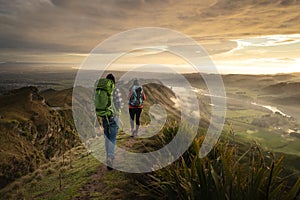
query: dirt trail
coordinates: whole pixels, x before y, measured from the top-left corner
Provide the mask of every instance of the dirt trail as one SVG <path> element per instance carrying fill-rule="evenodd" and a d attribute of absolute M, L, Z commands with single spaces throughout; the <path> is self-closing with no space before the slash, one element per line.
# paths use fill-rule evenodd
<path fill-rule="evenodd" d="M 100 165 L 96 171 L 95 175 L 94 173 L 89 179 L 91 179 L 85 184 L 83 186 L 80 190 L 80 197 L 76 197 L 75 199 L 79 200 L 89 200 L 94 198 L 96 198 L 91 196 L 91 193 L 101 193 L 102 191 L 105 187 L 104 181 L 103 180 L 107 172 L 106 166 Z"/>
<path fill-rule="evenodd" d="M 136 197 L 134 193 L 133 194 L 134 189 L 130 190 L 130 189 L 135 187 L 132 183 L 131 185 L 131 180 L 128 178 L 126 173 L 115 170 L 109 171 L 105 164 L 100 164 L 97 168 L 94 174 L 88 177 L 89 181 L 81 187 L 79 196 L 77 196 L 73 199 L 79 200 L 102 199 L 123 199 L 128 197 L 130 199 L 139 199 L 139 197 Z M 128 149 L 132 148 L 136 144 L 141 142 L 135 138 L 129 137 L 131 136 L 123 132 L 119 134 L 117 141 L 117 145 L 121 145 L 124 148 L 128 148 Z M 144 131 L 145 127 L 141 127 L 141 131 Z"/>

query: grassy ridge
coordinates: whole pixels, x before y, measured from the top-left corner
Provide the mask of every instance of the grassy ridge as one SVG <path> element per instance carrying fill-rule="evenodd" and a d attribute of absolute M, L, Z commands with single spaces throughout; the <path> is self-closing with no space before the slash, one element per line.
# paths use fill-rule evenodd
<path fill-rule="evenodd" d="M 18 179 L 0 191 L 0 196 L 6 199 L 120 199 L 243 199 L 294 199 L 300 187 L 300 179 L 295 179 L 299 174 L 291 174 L 282 167 L 283 158 L 271 153 L 263 152 L 259 146 L 253 143 L 249 148 L 235 138 L 234 134 L 229 134 L 220 140 L 208 156 L 202 159 L 197 156 L 204 136 L 197 137 L 186 153 L 175 162 L 163 169 L 148 174 L 130 174 L 116 171 L 108 172 L 105 166 L 90 155 L 84 147 L 80 146 L 68 151 L 62 156 L 54 158 L 50 162 L 39 167 L 36 171 Z M 162 136 L 153 140 L 135 140 L 137 148 L 139 142 L 149 147 L 168 143 L 178 131 L 177 125 L 163 128 Z M 126 145 L 127 138 L 122 133 L 117 142 Z"/>

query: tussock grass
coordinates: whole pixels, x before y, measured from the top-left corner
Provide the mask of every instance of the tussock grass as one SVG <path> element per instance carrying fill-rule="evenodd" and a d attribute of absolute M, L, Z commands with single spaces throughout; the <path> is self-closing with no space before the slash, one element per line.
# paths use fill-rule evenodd
<path fill-rule="evenodd" d="M 247 150 L 242 152 L 238 144 L 229 139 L 217 143 L 214 148 L 206 158 L 200 158 L 197 156 L 205 136 L 198 136 L 195 140 L 187 152 L 177 161 L 171 165 L 163 169 L 141 176 L 133 175 L 141 189 L 138 195 L 147 197 L 151 199 L 241 199 L 295 199 L 300 188 L 300 178 L 291 182 L 291 177 L 296 176 L 292 174 L 286 175 L 281 165 L 283 160 L 283 156 L 277 157 L 271 153 L 265 154 L 257 144 L 252 144 Z M 164 129 L 164 142 L 170 141 L 177 129 L 174 127 Z"/>
<path fill-rule="evenodd" d="M 100 166 L 99 162 L 90 155 L 87 157 L 81 157 L 80 155 L 84 153 L 84 148 L 77 148 L 79 152 L 78 155 L 73 157 L 73 168 L 70 168 L 69 162 L 64 165 L 60 165 L 62 160 L 62 156 L 57 158 L 51 162 L 45 164 L 35 171 L 13 182 L 6 187 L 0 190 L 0 199 L 71 199 L 75 196 L 80 196 L 80 189 L 89 179 L 91 175 L 95 173 L 96 169 Z M 60 185 L 60 174 L 61 176 L 61 188 Z"/>
<path fill-rule="evenodd" d="M 36 174 L 38 175 L 35 176 L 35 179 L 39 181 L 42 180 L 43 176 L 43 174 L 44 173 L 40 172 Z"/>
<path fill-rule="evenodd" d="M 198 135 L 186 153 L 181 156 L 178 160 L 165 168 L 148 174 L 129 174 L 117 171 L 109 172 L 82 147 L 77 147 L 69 151 L 65 152 L 64 156 L 57 157 L 47 164 L 43 165 L 38 170 L 19 179 L 0 191 L 0 196 L 4 199 L 114 199 L 238 199 L 291 199 L 295 198 L 300 186 L 300 179 L 290 179 L 294 174 L 287 174 L 281 165 L 284 158 L 268 152 L 263 152 L 259 146 L 254 143 L 249 147 L 246 148 L 236 141 L 235 142 L 234 133 L 228 133 L 228 136 L 219 141 L 211 152 L 207 157 L 203 158 L 198 157 L 199 150 L 204 139 L 204 135 Z M 163 129 L 162 134 L 154 140 L 150 140 L 142 144 L 151 152 L 151 147 L 155 148 L 159 145 L 164 145 L 170 142 L 174 137 L 178 130 L 178 126 L 175 124 Z M 183 130 L 185 131 L 187 136 L 191 135 L 189 127 L 184 126 Z M 69 164 L 70 154 L 72 158 L 72 168 Z M 147 142 L 152 144 L 148 145 Z"/>
<path fill-rule="evenodd" d="M 46 170 L 46 175 L 54 174 L 56 171 L 55 169 L 51 168 L 50 168 Z"/>

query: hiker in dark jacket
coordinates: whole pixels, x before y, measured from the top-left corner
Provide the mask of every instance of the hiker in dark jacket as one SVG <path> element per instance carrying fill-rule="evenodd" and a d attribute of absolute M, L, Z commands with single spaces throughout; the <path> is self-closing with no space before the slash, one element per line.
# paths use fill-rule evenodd
<path fill-rule="evenodd" d="M 136 137 L 138 133 L 140 124 L 140 116 L 142 111 L 143 105 L 143 101 L 146 100 L 146 97 L 143 91 L 143 89 L 141 85 L 140 87 L 138 80 L 136 79 L 133 84 L 131 88 L 129 90 L 127 98 L 128 100 L 129 111 L 130 117 L 131 133 L 131 137 Z M 136 126 L 134 129 L 134 118 L 136 120 Z"/>

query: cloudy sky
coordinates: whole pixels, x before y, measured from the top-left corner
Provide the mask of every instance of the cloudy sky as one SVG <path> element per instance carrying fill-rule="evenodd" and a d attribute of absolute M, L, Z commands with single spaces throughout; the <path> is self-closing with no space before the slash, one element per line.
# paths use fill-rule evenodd
<path fill-rule="evenodd" d="M 296 0 L 211 0 L 204 1 L 196 0 L 91 0 L 84 1 L 79 0 L 0 0 L 0 63 L 10 62 L 69 63 L 79 66 L 85 57 L 100 43 L 111 36 L 133 28 L 152 27 L 162 27 L 178 31 L 194 39 L 206 49 L 222 73 L 274 73 L 299 71 L 300 58 L 300 13 L 300 2 Z M 132 55 L 126 62 L 136 62 Z M 157 59 L 157 57 L 151 57 L 147 54 L 146 59 Z M 172 61 L 165 58 L 164 62 Z M 139 62 L 144 62 L 139 58 Z"/>

